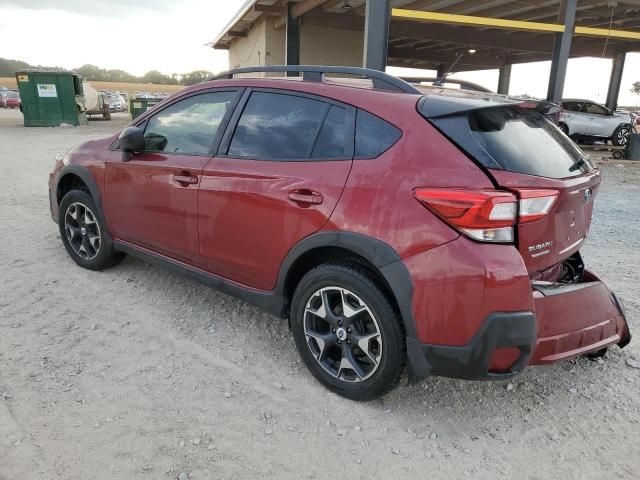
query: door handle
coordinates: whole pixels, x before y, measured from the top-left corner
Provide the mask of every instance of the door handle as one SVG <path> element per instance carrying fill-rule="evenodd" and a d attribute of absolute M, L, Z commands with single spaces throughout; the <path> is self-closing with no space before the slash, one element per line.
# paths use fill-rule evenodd
<path fill-rule="evenodd" d="M 323 203 L 323 196 L 318 192 L 306 189 L 298 189 L 288 192 L 287 198 L 292 202 L 304 207 L 312 205 L 318 205 Z"/>
<path fill-rule="evenodd" d="M 199 183 L 198 182 L 198 177 L 193 176 L 189 175 L 174 175 L 173 178 L 174 182 L 181 184 L 183 186 L 191 185 Z"/>

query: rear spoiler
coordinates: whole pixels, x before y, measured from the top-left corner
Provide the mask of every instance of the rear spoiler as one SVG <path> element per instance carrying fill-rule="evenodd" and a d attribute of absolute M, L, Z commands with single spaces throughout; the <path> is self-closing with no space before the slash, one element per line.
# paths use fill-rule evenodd
<path fill-rule="evenodd" d="M 417 106 L 418 110 L 425 118 L 432 119 L 460 114 L 472 111 L 490 108 L 496 108 L 517 107 L 529 109 L 533 109 L 545 115 L 557 113 L 562 109 L 556 104 L 550 102 L 531 99 L 521 99 L 513 97 L 502 96 L 495 94 L 475 94 L 473 95 L 425 95 L 419 101 Z"/>

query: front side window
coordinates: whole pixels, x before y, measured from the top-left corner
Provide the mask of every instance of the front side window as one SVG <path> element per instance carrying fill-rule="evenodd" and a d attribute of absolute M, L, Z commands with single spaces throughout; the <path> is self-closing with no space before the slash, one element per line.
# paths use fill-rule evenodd
<path fill-rule="evenodd" d="M 152 152 L 161 152 L 169 154 L 188 155 L 209 155 L 214 139 L 227 112 L 232 106 L 237 94 L 234 90 L 223 92 L 212 92 L 192 96 L 177 102 L 159 112 L 148 120 L 145 130 L 145 150 Z"/>
<path fill-rule="evenodd" d="M 563 109 L 568 111 L 579 112 L 582 107 L 582 103 L 574 102 L 564 102 L 562 105 Z"/>
<path fill-rule="evenodd" d="M 603 107 L 599 105 L 591 103 L 586 103 L 585 106 L 586 113 L 592 114 L 603 115 L 607 115 L 608 111 Z"/>
<path fill-rule="evenodd" d="M 340 158 L 345 152 L 345 125 L 346 109 L 318 100 L 286 94 L 267 92 L 253 92 L 250 97 L 239 120 L 229 147 L 228 155 L 232 157 L 262 160 L 296 160 Z"/>

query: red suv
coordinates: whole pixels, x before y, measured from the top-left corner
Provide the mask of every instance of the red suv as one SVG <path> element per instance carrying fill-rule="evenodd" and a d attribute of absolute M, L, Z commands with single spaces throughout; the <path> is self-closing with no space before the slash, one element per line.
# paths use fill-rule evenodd
<path fill-rule="evenodd" d="M 314 376 L 331 390 L 351 399 L 366 400 L 381 396 L 395 386 L 408 368 L 411 381 L 431 374 L 474 380 L 510 379 L 529 364 L 545 364 L 586 354 L 601 355 L 609 345 L 625 346 L 631 339 L 621 304 L 595 274 L 585 268 L 579 252 L 589 227 L 601 175 L 575 144 L 546 118 L 547 105 L 483 93 L 417 87 L 384 73 L 353 67 L 299 67 L 242 68 L 180 91 L 134 121 L 119 136 L 83 143 L 58 162 L 49 179 L 51 211 L 68 254 L 82 267 L 98 270 L 115 265 L 126 253 L 177 270 L 288 319 L 298 351 Z M 286 72 L 296 77 L 237 78 L 235 73 Z"/>

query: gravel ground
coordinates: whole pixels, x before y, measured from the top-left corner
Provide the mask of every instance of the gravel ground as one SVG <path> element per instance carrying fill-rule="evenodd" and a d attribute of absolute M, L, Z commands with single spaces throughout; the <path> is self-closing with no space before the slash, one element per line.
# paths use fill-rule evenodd
<path fill-rule="evenodd" d="M 422 478 L 560 478 L 567 479 L 640 478 L 640 370 L 632 367 L 634 355 L 640 361 L 640 342 L 636 338 L 624 352 L 614 347 L 601 363 L 580 359 L 551 366 L 530 368 L 510 383 L 478 383 L 432 378 L 411 386 L 404 384 L 384 399 L 366 404 L 353 403 L 328 392 L 311 377 L 299 360 L 285 322 L 182 277 L 130 258 L 114 269 L 95 274 L 75 266 L 64 250 L 48 211 L 47 178 L 56 155 L 85 140 L 102 137 L 124 126 L 124 117 L 76 128 L 23 128 L 19 112 L 0 110 L 0 273 L 0 479 L 112 479 L 116 478 L 189 479 Z M 586 261 L 619 293 L 627 307 L 632 329 L 639 331 L 640 168 L 630 162 L 609 161 L 601 165 L 604 179 L 589 241 L 583 252 Z"/>

